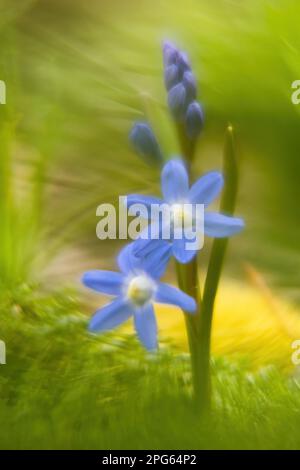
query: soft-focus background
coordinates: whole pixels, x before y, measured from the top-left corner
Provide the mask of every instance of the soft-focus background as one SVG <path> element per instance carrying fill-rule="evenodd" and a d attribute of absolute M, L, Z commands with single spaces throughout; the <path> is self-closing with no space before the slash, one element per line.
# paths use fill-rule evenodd
<path fill-rule="evenodd" d="M 299 242 L 300 106 L 291 104 L 292 82 L 300 77 L 299 1 L 293 0 L 153 0 L 22 0 L 0 0 L 0 77 L 7 85 L 7 105 L 0 105 L 0 300 L 1 304 L 0 337 L 7 345 L 7 365 L 0 365 L 1 417 L 7 432 L 0 436 L 0 447 L 142 448 L 219 447 L 298 447 L 300 442 L 295 430 L 300 411 L 297 371 L 291 362 L 291 342 L 300 338 Z M 188 52 L 197 78 L 207 123 L 197 149 L 196 168 L 200 171 L 220 168 L 224 131 L 228 122 L 233 124 L 237 137 L 241 179 L 237 214 L 245 217 L 246 231 L 231 241 L 216 309 L 213 337 L 215 384 L 215 419 L 204 436 L 201 423 L 196 422 L 190 407 L 190 376 L 181 314 L 170 309 L 159 310 L 162 350 L 157 358 L 147 358 L 131 335 L 131 327 L 100 339 L 86 333 L 87 316 L 106 299 L 85 293 L 79 283 L 82 271 L 93 268 L 112 268 L 119 242 L 100 242 L 95 235 L 97 205 L 103 202 L 116 202 L 119 195 L 135 192 L 159 194 L 159 172 L 135 156 L 128 142 L 128 133 L 134 121 L 147 118 L 155 129 L 167 156 L 178 152 L 166 106 L 162 74 L 161 41 L 167 37 Z M 200 256 L 200 267 L 204 276 L 210 243 Z M 186 437 L 184 425 L 195 431 Z M 157 427 L 163 413 L 164 427 Z M 166 276 L 173 282 L 172 268 Z"/>

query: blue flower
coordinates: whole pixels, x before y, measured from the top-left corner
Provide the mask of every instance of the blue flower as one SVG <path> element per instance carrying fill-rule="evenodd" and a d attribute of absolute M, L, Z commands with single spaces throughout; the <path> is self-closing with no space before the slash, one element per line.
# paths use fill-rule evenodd
<path fill-rule="evenodd" d="M 134 124 L 134 125 L 130 133 L 129 138 L 135 149 L 138 154 L 145 158 L 148 162 L 153 163 L 162 163 L 163 159 L 161 151 L 158 143 L 154 134 L 152 130 L 148 124 L 143 122 L 138 122 Z"/>
<path fill-rule="evenodd" d="M 127 197 L 127 201 L 128 207 L 135 203 L 144 204 L 151 211 L 151 204 L 161 204 L 165 203 L 169 205 L 171 215 L 173 210 L 177 212 L 181 209 L 184 220 L 191 214 L 184 214 L 188 203 L 192 208 L 199 204 L 203 204 L 205 208 L 214 201 L 219 194 L 223 186 L 223 175 L 215 170 L 204 175 L 199 179 L 189 188 L 189 180 L 187 171 L 183 162 L 177 158 L 166 163 L 162 170 L 161 181 L 163 200 L 149 196 L 135 195 L 131 195 Z M 215 237 L 219 238 L 228 237 L 241 231 L 245 224 L 242 219 L 225 215 L 220 213 L 204 211 L 204 234 L 211 237 Z M 186 244 L 189 240 L 185 238 L 183 233 L 181 238 L 175 238 L 173 230 L 173 236 L 169 241 L 172 251 L 173 256 L 181 263 L 187 263 L 195 256 L 196 250 L 186 249 Z M 157 245 L 157 241 L 148 237 L 148 239 L 139 238 L 135 243 L 136 253 L 144 256 L 150 253 Z M 147 228 L 148 234 L 157 233 L 158 237 L 161 237 L 162 229 L 160 222 L 155 221 Z M 167 243 L 161 239 L 162 247 Z"/>
<path fill-rule="evenodd" d="M 142 258 L 134 255 L 134 242 L 125 247 L 120 253 L 118 257 L 119 272 L 114 272 L 97 270 L 86 272 L 83 276 L 82 282 L 86 286 L 96 291 L 115 296 L 114 300 L 96 312 L 90 322 L 89 329 L 93 332 L 106 331 L 116 327 L 133 315 L 135 328 L 139 339 L 148 350 L 157 349 L 157 326 L 153 306 L 153 302 L 165 303 L 175 305 L 187 312 L 193 313 L 196 309 L 196 303 L 194 299 L 176 288 L 160 282 L 159 279 L 165 270 L 169 257 L 170 247 L 165 244 L 157 244 L 151 255 Z"/>

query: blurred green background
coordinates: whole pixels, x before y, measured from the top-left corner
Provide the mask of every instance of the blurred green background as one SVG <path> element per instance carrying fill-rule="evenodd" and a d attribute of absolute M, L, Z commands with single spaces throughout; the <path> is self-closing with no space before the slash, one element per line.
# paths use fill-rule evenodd
<path fill-rule="evenodd" d="M 24 352 L 28 360 L 38 358 L 22 383 L 25 371 L 11 352 L 13 367 L 9 363 L 0 370 L 5 403 L 2 413 L 4 418 L 13 415 L 11 429 L 1 445 L 22 447 L 47 446 L 97 446 L 97 426 L 101 427 L 101 420 L 95 424 L 91 440 L 64 438 L 70 423 L 62 422 L 59 435 L 51 440 L 49 427 L 44 429 L 46 438 L 38 441 L 46 403 L 34 406 L 23 398 L 28 397 L 33 379 L 43 384 L 36 398 L 51 402 L 61 376 L 47 387 L 49 376 L 40 377 L 41 371 L 53 356 L 62 354 L 62 371 L 71 355 L 71 364 L 61 393 L 67 390 L 72 380 L 79 380 L 78 367 L 83 370 L 88 361 L 88 390 L 82 382 L 78 395 L 62 399 L 76 407 L 83 393 L 82 416 L 92 400 L 101 408 L 101 400 L 110 400 L 113 387 L 119 359 L 101 359 L 110 372 L 112 383 L 103 387 L 99 377 L 95 386 L 101 386 L 101 397 L 88 395 L 98 373 L 95 352 L 91 352 L 89 343 L 96 340 L 85 337 L 85 318 L 81 313 L 86 307 L 73 302 L 74 291 L 52 294 L 70 285 L 77 288 L 82 271 L 95 267 L 111 267 L 118 243 L 101 242 L 95 237 L 96 207 L 103 202 L 115 202 L 119 195 L 136 192 L 151 193 L 159 191 L 158 171 L 137 158 L 128 144 L 128 133 L 134 121 L 146 118 L 150 120 L 168 156 L 178 152 L 167 110 L 162 75 L 161 41 L 167 37 L 188 52 L 196 75 L 206 118 L 206 126 L 197 148 L 196 165 L 199 172 L 220 167 L 224 132 L 229 121 L 236 130 L 241 171 L 241 180 L 237 213 L 245 218 L 247 229 L 230 244 L 226 268 L 227 275 L 243 282 L 245 277 L 243 266 L 246 261 L 261 272 L 274 293 L 298 307 L 300 300 L 299 282 L 300 194 L 300 107 L 291 103 L 291 83 L 300 77 L 300 38 L 299 27 L 300 5 L 297 0 L 184 0 L 90 0 L 0 0 L 0 77 L 7 85 L 7 104 L 0 107 L 0 274 L 2 314 L 0 336 L 8 335 L 20 360 L 21 342 L 20 331 L 37 346 Z M 178 430 L 175 446 L 232 446 L 232 442 L 214 441 L 185 441 Z M 38 352 L 45 340 L 39 336 L 48 323 L 52 333 L 46 342 L 50 349 L 50 356 L 40 357 Z M 26 413 L 34 416 L 36 431 L 24 440 L 26 433 Z M 144 445 L 172 445 L 162 436 L 151 441 L 150 434 L 144 435 Z M 58 317 L 63 312 L 70 314 L 61 334 L 56 332 Z M 71 335 L 74 327 L 82 348 L 75 355 L 76 344 Z M 138 445 L 134 439 L 125 443 L 120 436 L 115 446 Z M 255 402 L 245 422 L 260 412 Z M 269 445 L 280 446 L 281 438 L 273 435 Z M 244 385 L 234 378 L 237 397 Z M 207 252 L 200 255 L 202 266 L 207 262 Z M 298 405 L 289 397 L 293 410 L 299 412 Z M 106 433 L 102 446 L 112 444 Z M 12 437 L 17 427 L 21 430 L 16 441 Z M 287 398 L 271 373 L 280 390 L 283 403 Z M 86 424 L 79 419 L 79 435 Z M 103 414 L 104 428 L 111 415 Z M 176 376 L 181 377 L 181 369 L 174 366 Z M 260 385 L 262 394 L 271 385 Z M 20 398 L 11 388 L 22 390 Z M 235 416 L 232 421 L 238 424 L 240 417 Z M 158 391 L 159 405 L 164 408 Z M 139 424 L 131 423 L 133 431 Z M 258 438 L 252 445 L 260 446 Z M 127 364 L 129 375 L 134 373 Z M 226 405 L 222 412 L 227 417 Z M 21 421 L 25 428 L 16 426 Z M 127 393 L 132 385 L 129 379 Z"/>
<path fill-rule="evenodd" d="M 300 167 L 299 107 L 291 103 L 291 83 L 299 77 L 299 36 L 297 20 L 300 5 L 295 1 L 195 1 L 155 1 L 155 9 L 150 1 L 40 1 L 6 2 L 2 0 L 1 29 L 1 78 L 7 82 L 7 106 L 2 110 L 2 128 L 6 124 L 13 135 L 10 148 L 22 210 L 24 220 L 24 203 L 33 186 L 42 193 L 35 210 L 40 211 L 42 230 L 48 249 L 34 250 L 35 255 L 44 255 L 63 241 L 79 249 L 96 250 L 101 256 L 101 247 L 94 234 L 96 220 L 95 209 L 100 203 L 137 190 L 147 193 L 158 189 L 157 172 L 140 162 L 130 149 L 127 136 L 132 123 L 146 115 L 145 93 L 163 109 L 166 101 L 162 79 L 161 40 L 170 37 L 188 51 L 198 80 L 206 116 L 206 129 L 198 148 L 197 161 L 201 170 L 220 166 L 224 128 L 229 121 L 234 124 L 240 145 L 241 171 L 242 175 L 239 212 L 246 218 L 247 228 L 242 238 L 235 242 L 235 255 L 255 262 L 260 268 L 268 270 L 276 287 L 283 288 L 292 296 L 297 298 L 299 258 L 299 188 L 298 179 Z M 74 275 L 74 256 L 64 268 Z M 168 142 L 165 147 L 167 152 L 176 154 L 177 148 Z M 152 122 L 158 132 L 162 126 L 162 122 Z"/>

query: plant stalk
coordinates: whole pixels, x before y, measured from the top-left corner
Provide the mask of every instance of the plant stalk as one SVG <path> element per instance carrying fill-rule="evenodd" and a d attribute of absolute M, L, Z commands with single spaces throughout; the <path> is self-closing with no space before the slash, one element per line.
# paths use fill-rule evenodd
<path fill-rule="evenodd" d="M 200 355 L 199 332 L 200 313 L 201 303 L 201 294 L 198 270 L 198 261 L 196 255 L 191 262 L 184 264 L 176 262 L 176 269 L 179 288 L 195 299 L 197 303 L 197 310 L 195 314 L 184 312 L 185 321 L 191 361 L 193 388 L 193 393 L 197 409 L 199 405 L 199 397 L 201 390 L 201 372 Z M 188 140 L 185 134 L 185 130 L 180 123 L 177 126 L 177 131 L 182 155 L 184 158 L 187 165 L 189 176 L 191 179 L 191 169 L 195 148 L 195 142 Z"/>
<path fill-rule="evenodd" d="M 192 374 L 193 387 L 195 402 L 197 407 L 199 402 L 198 397 L 201 390 L 201 377 L 199 339 L 198 330 L 200 311 L 201 300 L 198 270 L 196 256 L 189 264 L 182 264 L 176 262 L 177 277 L 179 286 L 180 289 L 195 299 L 198 307 L 196 314 L 191 314 L 187 312 L 184 312 L 185 321 L 188 341 L 191 360 Z"/>
<path fill-rule="evenodd" d="M 197 256 L 189 263 L 185 265 L 178 263 L 176 264 L 179 287 L 189 295 L 195 298 L 198 307 L 195 315 L 185 313 L 185 320 L 191 360 L 194 394 L 196 408 L 202 413 L 209 411 L 211 403 L 211 376 L 210 363 L 211 333 L 214 305 L 227 245 L 229 239 L 215 239 L 212 246 L 202 300 L 200 289 Z M 223 156 L 223 172 L 225 184 L 220 206 L 221 212 L 231 216 L 234 212 L 237 192 L 238 176 L 235 146 L 234 145 L 233 130 L 230 125 L 226 132 Z M 188 165 L 188 170 L 190 175 L 194 152 L 194 146 L 187 142 L 182 129 L 178 128 L 179 140 L 182 152 Z"/>
<path fill-rule="evenodd" d="M 199 362 L 199 366 L 201 370 L 201 379 L 198 398 L 201 405 L 201 410 L 209 410 L 211 403 L 211 376 L 210 363 L 211 335 L 212 323 L 215 299 L 218 287 L 228 240 L 226 237 L 222 239 L 215 239 L 213 243 L 204 287 L 202 304 L 199 319 L 198 337 L 200 346 Z M 238 171 L 233 133 L 233 129 L 230 125 L 226 131 L 223 159 L 223 174 L 225 182 L 220 208 L 221 212 L 232 216 L 235 208 L 238 182 Z"/>

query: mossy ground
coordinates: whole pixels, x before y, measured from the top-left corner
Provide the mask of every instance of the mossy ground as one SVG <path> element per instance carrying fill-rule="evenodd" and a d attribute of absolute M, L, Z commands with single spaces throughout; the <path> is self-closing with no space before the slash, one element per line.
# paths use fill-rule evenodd
<path fill-rule="evenodd" d="M 0 447 L 19 449 L 43 448 L 58 449 L 184 449 L 235 448 L 300 448 L 300 384 L 295 377 L 283 375 L 273 366 L 263 367 L 253 374 L 246 359 L 234 363 L 222 358 L 213 359 L 213 408 L 211 418 L 201 420 L 195 412 L 191 395 L 191 381 L 188 355 L 163 342 L 159 355 L 146 355 L 134 337 L 128 334 L 90 335 L 86 330 L 87 319 L 72 292 L 68 292 L 36 298 L 31 290 L 22 288 L 18 295 L 23 301 L 15 305 L 16 294 L 2 298 L 0 327 L 1 335 L 7 346 L 7 365 L 0 365 L 0 416 L 2 427 Z"/>

